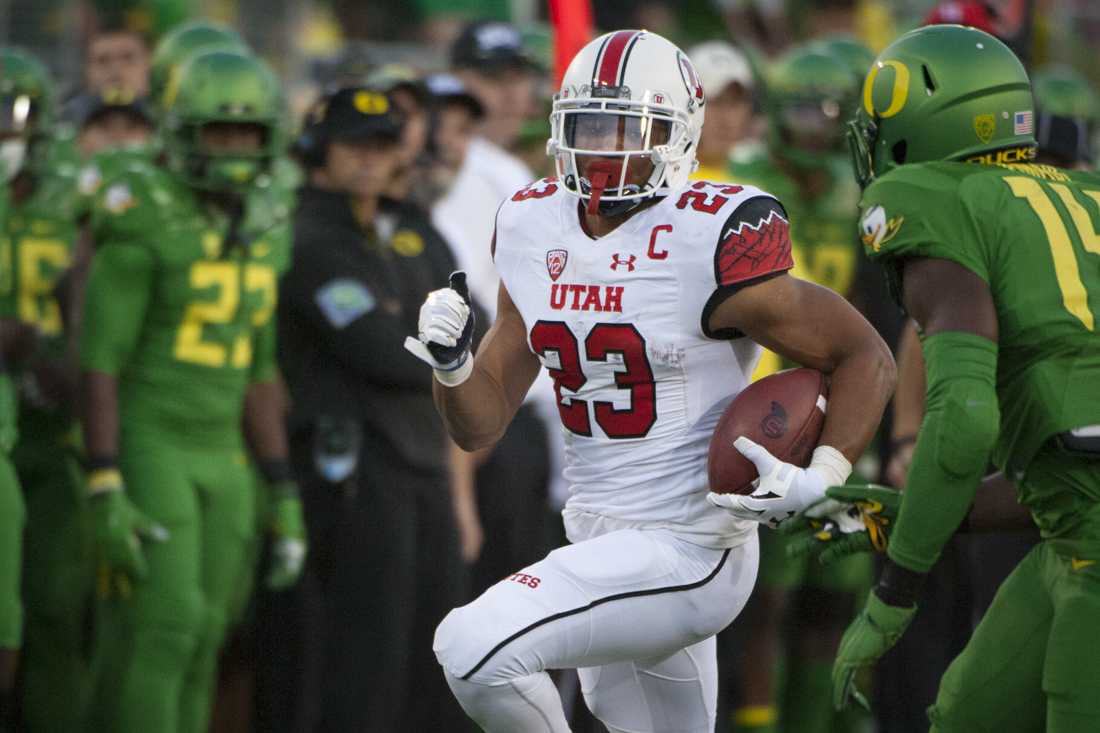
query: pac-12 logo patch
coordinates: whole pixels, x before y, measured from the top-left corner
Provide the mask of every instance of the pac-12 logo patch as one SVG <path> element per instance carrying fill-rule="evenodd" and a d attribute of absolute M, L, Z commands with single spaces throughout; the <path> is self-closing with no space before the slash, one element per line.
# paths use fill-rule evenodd
<path fill-rule="evenodd" d="M 549 275 L 552 281 L 557 281 L 564 270 L 568 259 L 568 252 L 563 249 L 555 249 L 547 252 L 546 257 L 546 264 Z"/>

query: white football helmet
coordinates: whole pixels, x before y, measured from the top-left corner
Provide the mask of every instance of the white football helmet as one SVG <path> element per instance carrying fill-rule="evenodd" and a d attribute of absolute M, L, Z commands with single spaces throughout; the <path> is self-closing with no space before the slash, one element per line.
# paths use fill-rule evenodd
<path fill-rule="evenodd" d="M 588 211 L 609 214 L 625 212 L 649 197 L 663 195 L 683 185 L 697 165 L 695 155 L 704 119 L 705 93 L 690 59 L 678 47 L 656 33 L 639 30 L 624 30 L 608 33 L 590 42 L 577 54 L 565 72 L 559 93 L 554 96 L 547 153 L 555 159 L 557 177 L 568 192 L 588 202 Z"/>

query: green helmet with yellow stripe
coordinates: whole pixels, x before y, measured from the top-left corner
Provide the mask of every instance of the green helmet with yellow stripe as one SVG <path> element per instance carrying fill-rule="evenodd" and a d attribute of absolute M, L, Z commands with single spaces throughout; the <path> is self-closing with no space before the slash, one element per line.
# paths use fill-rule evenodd
<path fill-rule="evenodd" d="M 208 21 L 201 20 L 185 23 L 178 26 L 161 38 L 154 49 L 150 69 L 150 100 L 155 111 L 159 112 L 163 95 L 172 77 L 192 55 L 205 51 L 226 50 L 249 52 L 247 44 L 235 30 L 226 26 Z"/>
<path fill-rule="evenodd" d="M 856 118 L 849 124 L 849 139 L 857 178 L 864 187 L 896 166 L 911 163 L 940 160 L 992 162 L 1026 162 L 1035 156 L 1033 101 L 1029 79 L 1019 59 L 1003 42 L 977 29 L 954 25 L 933 25 L 914 30 L 900 37 L 877 56 L 865 79 Z"/>
<path fill-rule="evenodd" d="M 202 189 L 220 191 L 240 191 L 252 184 L 259 175 L 268 171 L 273 161 L 285 148 L 285 101 L 281 84 L 265 63 L 250 54 L 232 51 L 211 51 L 192 56 L 172 79 L 165 91 L 159 131 L 169 167 L 191 185 Z M 240 125 L 254 128 L 260 138 L 255 150 L 227 153 L 212 149 L 204 140 L 204 127 L 217 124 Z"/>

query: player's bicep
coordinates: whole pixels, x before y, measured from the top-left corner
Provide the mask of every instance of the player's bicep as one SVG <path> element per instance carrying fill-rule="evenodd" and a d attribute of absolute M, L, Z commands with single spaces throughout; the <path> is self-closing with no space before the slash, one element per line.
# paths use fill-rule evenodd
<path fill-rule="evenodd" d="M 996 309 L 989 287 L 985 281 L 967 267 L 947 259 L 914 257 L 905 260 L 900 266 L 903 303 L 907 311 L 919 325 L 926 337 L 939 332 L 954 331 L 972 333 L 995 342 L 999 339 Z"/>
<path fill-rule="evenodd" d="M 763 346 L 795 362 L 829 373 L 849 354 L 881 341 L 874 329 L 845 299 L 829 289 L 785 274 L 781 274 L 741 289 L 726 299 L 711 316 L 710 325 L 714 331 L 739 331 Z"/>
<path fill-rule="evenodd" d="M 769 196 L 756 196 L 741 203 L 726 219 L 714 246 L 712 284 L 714 290 L 704 306 L 702 317 L 703 333 L 712 338 L 733 338 L 741 333 L 728 329 L 714 329 L 712 315 L 727 299 L 744 288 L 778 276 L 794 266 L 787 215 L 779 201 Z"/>
<path fill-rule="evenodd" d="M 526 326 L 521 315 L 511 298 L 503 282 L 499 286 L 496 319 L 479 346 L 475 359 L 474 367 L 495 383 L 500 386 L 510 408 L 518 409 L 541 367 L 539 360 L 528 348 Z"/>

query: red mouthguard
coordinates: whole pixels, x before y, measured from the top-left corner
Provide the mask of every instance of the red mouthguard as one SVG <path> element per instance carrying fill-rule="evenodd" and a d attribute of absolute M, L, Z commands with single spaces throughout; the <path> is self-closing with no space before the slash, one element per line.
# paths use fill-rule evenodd
<path fill-rule="evenodd" d="M 591 190 L 586 212 L 590 215 L 597 215 L 601 197 L 610 180 L 621 177 L 623 161 L 597 160 L 588 164 L 585 169 L 585 174 L 589 181 Z"/>

